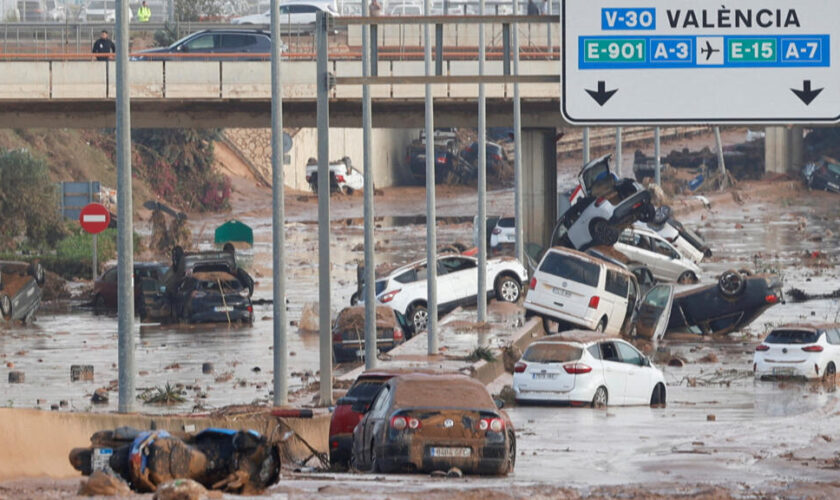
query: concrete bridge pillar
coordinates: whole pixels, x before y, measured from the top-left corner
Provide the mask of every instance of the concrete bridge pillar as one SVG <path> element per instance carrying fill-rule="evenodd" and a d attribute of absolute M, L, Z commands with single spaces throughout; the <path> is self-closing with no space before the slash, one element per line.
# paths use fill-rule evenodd
<path fill-rule="evenodd" d="M 543 247 L 547 246 L 557 215 L 557 167 L 556 128 L 522 128 L 522 161 L 523 209 L 524 213 L 523 230 L 525 243 L 536 243 Z"/>
<path fill-rule="evenodd" d="M 801 126 L 791 127 L 767 127 L 765 135 L 765 174 L 775 173 L 780 174 L 797 172 L 803 165 L 804 157 L 803 131 Z"/>

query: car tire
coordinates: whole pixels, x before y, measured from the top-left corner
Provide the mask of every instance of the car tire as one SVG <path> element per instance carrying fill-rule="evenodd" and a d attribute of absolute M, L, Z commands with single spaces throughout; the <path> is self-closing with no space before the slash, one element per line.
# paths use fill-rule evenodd
<path fill-rule="evenodd" d="M 500 301 L 514 303 L 518 302 L 522 295 L 520 283 L 516 279 L 508 275 L 504 275 L 497 278 L 494 288 L 495 298 Z"/>
<path fill-rule="evenodd" d="M 542 316 L 542 323 L 544 331 L 546 335 L 551 335 L 560 331 L 560 323 L 546 316 Z"/>
<path fill-rule="evenodd" d="M 646 223 L 654 220 L 656 216 L 656 208 L 650 203 L 646 204 L 644 209 L 640 212 L 639 217 L 639 221 Z"/>
<path fill-rule="evenodd" d="M 35 280 L 38 285 L 42 287 L 45 282 L 45 272 L 43 267 L 39 261 L 35 261 L 29 265 L 29 273 Z"/>
<path fill-rule="evenodd" d="M 0 314 L 7 320 L 11 319 L 12 311 L 12 303 L 9 296 L 6 294 L 0 294 Z"/>
<path fill-rule="evenodd" d="M 666 403 L 666 395 L 664 386 L 659 382 L 654 388 L 652 393 L 650 402 L 650 406 L 655 407 L 664 407 Z"/>
<path fill-rule="evenodd" d="M 104 308 L 105 310 L 105 301 L 104 297 L 100 294 L 98 294 L 94 297 L 93 304 L 94 310 L 98 312 L 103 310 Z"/>
<path fill-rule="evenodd" d="M 596 391 L 593 397 L 591 404 L 591 408 L 606 408 L 608 404 L 608 393 L 606 387 L 602 386 L 599 386 Z"/>
<path fill-rule="evenodd" d="M 721 274 L 719 278 L 718 287 L 723 296 L 730 298 L 739 296 L 744 290 L 746 285 L 746 281 L 744 276 L 736 270 L 732 269 Z"/>
<path fill-rule="evenodd" d="M 826 386 L 832 388 L 836 386 L 836 368 L 833 362 L 829 362 L 825 369 L 824 374 L 822 379 Z"/>
<path fill-rule="evenodd" d="M 505 475 L 509 474 L 513 472 L 515 468 L 516 458 L 516 440 L 514 432 L 508 432 L 508 457 L 504 473 Z"/>
<path fill-rule="evenodd" d="M 428 322 L 428 310 L 425 304 L 418 303 L 411 306 L 406 316 L 410 323 L 412 329 L 415 334 L 426 330 Z"/>
<path fill-rule="evenodd" d="M 596 245 L 612 246 L 619 240 L 620 233 L 617 229 L 609 224 L 608 221 L 602 218 L 595 218 L 590 223 L 589 231 L 593 241 Z"/>
<path fill-rule="evenodd" d="M 352 195 L 353 193 L 353 189 L 346 186 L 339 186 L 338 191 L 343 195 Z"/>
<path fill-rule="evenodd" d="M 677 284 L 694 284 L 699 281 L 696 275 L 693 271 L 686 271 L 681 273 L 677 280 Z"/>

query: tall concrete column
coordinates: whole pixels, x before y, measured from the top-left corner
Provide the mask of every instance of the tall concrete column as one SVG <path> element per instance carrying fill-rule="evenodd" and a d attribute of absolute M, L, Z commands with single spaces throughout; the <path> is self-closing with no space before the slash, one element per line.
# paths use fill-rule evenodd
<path fill-rule="evenodd" d="M 777 174 L 794 173 L 802 167 L 804 159 L 803 131 L 801 126 L 789 127 L 780 127 L 766 127 L 765 132 L 765 174 Z"/>
<path fill-rule="evenodd" d="M 524 243 L 536 243 L 546 248 L 557 217 L 557 171 L 556 128 L 522 128 L 522 152 L 523 220 Z"/>
<path fill-rule="evenodd" d="M 789 129 L 790 135 L 790 160 L 789 171 L 792 173 L 800 173 L 804 165 L 804 132 L 802 126 L 794 126 Z"/>

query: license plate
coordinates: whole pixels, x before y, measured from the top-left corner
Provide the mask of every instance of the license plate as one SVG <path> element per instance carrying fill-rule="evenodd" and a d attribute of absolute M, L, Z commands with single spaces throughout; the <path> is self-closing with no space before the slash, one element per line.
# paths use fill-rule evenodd
<path fill-rule="evenodd" d="M 567 290 L 561 288 L 553 287 L 552 290 L 554 294 L 564 297 L 571 297 L 572 293 Z"/>
<path fill-rule="evenodd" d="M 435 457 L 459 458 L 470 457 L 471 455 L 471 448 L 449 447 L 432 447 L 430 450 L 430 456 Z"/>
<path fill-rule="evenodd" d="M 106 471 L 110 470 L 109 461 L 113 453 L 113 450 L 109 448 L 96 448 L 93 452 L 91 460 L 91 467 L 93 471 Z"/>
<path fill-rule="evenodd" d="M 233 306 L 215 306 L 213 311 L 220 312 L 231 312 L 235 309 L 234 308 Z"/>
<path fill-rule="evenodd" d="M 773 374 L 776 375 L 792 375 L 795 373 L 794 372 L 793 368 L 781 367 L 774 367 L 773 370 Z"/>
<path fill-rule="evenodd" d="M 531 377 L 535 380 L 552 380 L 556 379 L 557 375 L 556 373 L 533 373 Z"/>

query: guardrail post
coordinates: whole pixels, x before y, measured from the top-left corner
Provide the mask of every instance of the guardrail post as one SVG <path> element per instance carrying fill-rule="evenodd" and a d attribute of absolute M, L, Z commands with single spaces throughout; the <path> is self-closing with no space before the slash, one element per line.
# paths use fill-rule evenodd
<path fill-rule="evenodd" d="M 502 27 L 503 31 L 503 75 L 510 75 L 511 73 L 511 27 L 509 23 L 504 23 Z"/>
<path fill-rule="evenodd" d="M 443 24 L 435 24 L 435 75 L 440 76 L 443 74 Z"/>
<path fill-rule="evenodd" d="M 332 406 L 332 338 L 331 334 L 330 231 L 330 180 L 329 157 L 329 85 L 328 62 L 328 30 L 327 23 L 328 17 L 322 10 L 316 14 L 317 90 L 317 127 L 318 177 L 317 181 L 318 205 L 319 279 L 319 322 L 320 344 L 320 406 Z"/>
<path fill-rule="evenodd" d="M 370 25 L 370 36 L 371 40 L 370 47 L 371 59 L 370 63 L 371 69 L 371 76 L 378 76 L 378 26 L 374 24 Z"/>

